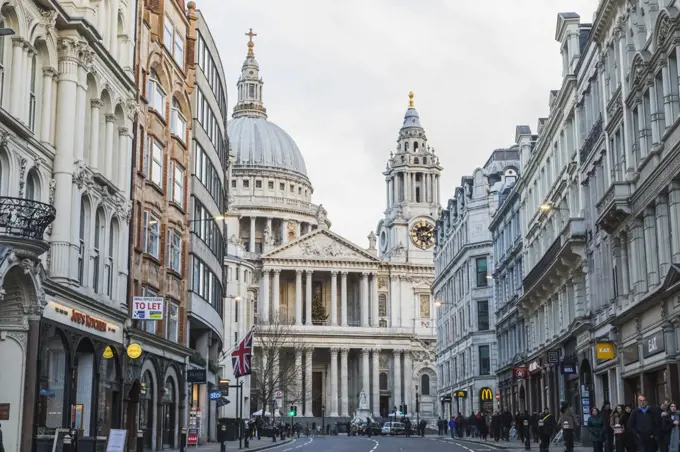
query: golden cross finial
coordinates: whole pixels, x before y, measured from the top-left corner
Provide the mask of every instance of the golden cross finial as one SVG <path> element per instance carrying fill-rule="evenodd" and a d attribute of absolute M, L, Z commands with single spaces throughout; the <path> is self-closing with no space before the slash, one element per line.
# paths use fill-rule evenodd
<path fill-rule="evenodd" d="M 413 97 L 414 99 L 414 95 L 413 91 L 410 91 L 408 95 L 409 99 L 409 108 L 414 108 L 414 102 Z"/>
<path fill-rule="evenodd" d="M 257 36 L 257 34 L 252 32 L 252 28 L 250 28 L 248 33 L 244 34 L 249 37 L 248 48 L 248 56 L 254 56 L 254 54 L 253 50 L 254 46 L 253 37 Z"/>

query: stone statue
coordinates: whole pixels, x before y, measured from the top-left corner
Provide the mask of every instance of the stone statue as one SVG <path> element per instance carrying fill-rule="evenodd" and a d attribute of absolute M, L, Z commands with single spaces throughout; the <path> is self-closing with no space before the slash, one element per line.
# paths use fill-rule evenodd
<path fill-rule="evenodd" d="M 359 401 L 359 409 L 362 410 L 366 410 L 370 407 L 368 407 L 368 402 L 367 395 L 363 389 L 360 394 Z"/>
<path fill-rule="evenodd" d="M 265 245 L 269 245 L 273 244 L 271 242 L 272 238 L 271 236 L 271 232 L 268 226 L 264 229 L 264 243 Z"/>
<path fill-rule="evenodd" d="M 377 237 L 373 231 L 371 231 L 367 238 L 368 238 L 369 242 L 369 246 L 368 249 L 370 250 L 374 250 L 376 249 Z"/>

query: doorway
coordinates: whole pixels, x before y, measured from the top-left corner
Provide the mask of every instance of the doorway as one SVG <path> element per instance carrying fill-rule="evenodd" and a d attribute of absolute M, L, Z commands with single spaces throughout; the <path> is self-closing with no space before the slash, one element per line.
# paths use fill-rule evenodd
<path fill-rule="evenodd" d="M 323 405 L 323 372 L 312 372 L 312 412 L 315 417 L 321 417 L 321 408 Z"/>
<path fill-rule="evenodd" d="M 390 399 L 389 395 L 381 395 L 380 398 L 380 402 L 379 404 L 381 417 L 387 418 L 390 411 L 389 400 Z"/>
<path fill-rule="evenodd" d="M 176 408 L 175 391 L 175 386 L 172 379 L 167 379 L 165 384 L 163 401 L 162 406 L 162 440 L 164 448 L 174 448 L 175 428 L 175 422 L 176 418 L 175 413 Z"/>

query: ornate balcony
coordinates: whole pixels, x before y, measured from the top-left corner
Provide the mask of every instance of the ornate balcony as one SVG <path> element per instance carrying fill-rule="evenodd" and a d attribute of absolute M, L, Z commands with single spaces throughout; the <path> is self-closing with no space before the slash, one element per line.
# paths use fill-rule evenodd
<path fill-rule="evenodd" d="M 595 144 L 597 143 L 599 139 L 602 135 L 603 129 L 603 119 L 602 115 L 600 115 L 593 126 L 588 135 L 580 151 L 580 161 L 582 165 L 588 158 L 590 154 L 594 149 Z"/>
<path fill-rule="evenodd" d="M 38 241 L 42 241 L 46 229 L 54 220 L 56 215 L 56 211 L 54 207 L 48 204 L 31 200 L 21 198 L 5 197 L 0 197 L 0 238 L 9 237 L 15 239 L 29 239 Z"/>
<path fill-rule="evenodd" d="M 630 194 L 630 184 L 627 182 L 613 182 L 603 197 L 596 205 L 598 217 L 597 216 L 596 224 L 603 229 L 606 233 L 611 234 L 625 219 L 629 215 L 631 211 L 630 205 L 628 201 Z"/>

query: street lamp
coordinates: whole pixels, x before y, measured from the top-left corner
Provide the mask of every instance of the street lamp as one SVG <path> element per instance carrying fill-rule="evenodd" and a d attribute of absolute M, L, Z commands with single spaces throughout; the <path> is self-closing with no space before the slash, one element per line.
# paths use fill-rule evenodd
<path fill-rule="evenodd" d="M 540 211 L 545 213 L 549 212 L 553 210 L 565 211 L 569 211 L 569 209 L 567 208 L 562 207 L 558 207 L 552 202 L 545 202 L 547 203 L 540 204 L 538 208 L 539 208 Z"/>

